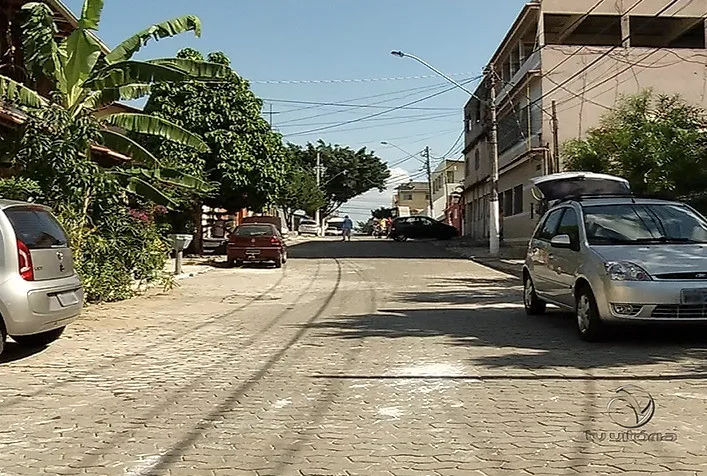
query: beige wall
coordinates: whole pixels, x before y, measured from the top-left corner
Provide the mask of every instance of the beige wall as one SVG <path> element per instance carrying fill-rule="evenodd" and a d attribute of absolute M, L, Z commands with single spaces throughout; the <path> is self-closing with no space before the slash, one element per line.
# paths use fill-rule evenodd
<path fill-rule="evenodd" d="M 583 137 L 588 129 L 597 126 L 601 118 L 622 94 L 632 94 L 651 86 L 659 93 L 680 94 L 686 101 L 704 106 L 707 92 L 707 51 L 687 49 L 619 48 L 615 52 L 603 59 L 573 80 L 564 85 L 566 80 L 607 51 L 607 48 L 599 48 L 564 46 L 547 46 L 543 51 L 543 68 L 546 72 L 543 82 L 544 98 L 543 102 L 546 109 L 550 109 L 552 101 L 556 101 L 558 118 L 558 135 L 560 143 L 575 137 Z M 552 131 L 550 118 L 544 114 L 544 137 L 551 138 Z M 564 64 L 554 71 L 555 66 L 566 60 Z M 564 84 L 563 88 L 557 88 L 556 83 Z M 570 58 L 579 48 L 580 53 Z"/>
<path fill-rule="evenodd" d="M 409 207 L 412 212 L 416 210 L 420 210 L 424 211 L 429 207 L 429 203 L 428 194 L 426 191 L 410 191 L 400 190 L 398 193 L 398 201 L 397 205 L 403 207 Z M 407 201 L 406 195 L 412 195 L 412 199 Z"/>

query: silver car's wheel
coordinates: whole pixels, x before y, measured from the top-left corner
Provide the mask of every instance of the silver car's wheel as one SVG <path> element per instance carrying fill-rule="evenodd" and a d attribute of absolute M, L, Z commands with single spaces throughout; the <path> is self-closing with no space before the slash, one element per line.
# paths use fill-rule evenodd
<path fill-rule="evenodd" d="M 546 303 L 537 296 L 532 279 L 528 274 L 524 280 L 524 305 L 527 315 L 536 315 L 544 313 L 546 309 Z"/>
<path fill-rule="evenodd" d="M 604 326 L 599 315 L 595 299 L 591 291 L 586 285 L 578 290 L 576 298 L 576 312 L 577 328 L 581 339 L 587 341 L 595 341 L 600 340 L 604 333 Z"/>
<path fill-rule="evenodd" d="M 578 325 L 580 333 L 584 334 L 589 330 L 590 324 L 590 305 L 588 296 L 583 295 L 578 299 L 577 308 L 577 317 Z"/>
<path fill-rule="evenodd" d="M 7 335 L 4 328 L 4 324 L 2 322 L 2 318 L 0 318 L 0 354 L 1 356 L 5 348 Z"/>

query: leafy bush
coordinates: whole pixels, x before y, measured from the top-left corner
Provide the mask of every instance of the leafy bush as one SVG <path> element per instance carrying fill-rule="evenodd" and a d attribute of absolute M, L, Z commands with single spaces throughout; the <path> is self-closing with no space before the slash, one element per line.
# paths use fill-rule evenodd
<path fill-rule="evenodd" d="M 0 180 L 0 197 L 19 200 L 33 200 L 51 206 L 70 237 L 76 268 L 83 281 L 88 302 L 114 301 L 128 298 L 134 295 L 135 281 L 143 282 L 169 279 L 163 270 L 170 249 L 154 218 L 165 213 L 166 209 L 129 201 L 125 190 L 112 174 L 97 165 L 86 152 L 99 126 L 95 119 L 87 113 L 73 117 L 60 107 L 51 107 L 38 112 L 27 121 L 13 151 L 13 164 L 18 176 Z"/>

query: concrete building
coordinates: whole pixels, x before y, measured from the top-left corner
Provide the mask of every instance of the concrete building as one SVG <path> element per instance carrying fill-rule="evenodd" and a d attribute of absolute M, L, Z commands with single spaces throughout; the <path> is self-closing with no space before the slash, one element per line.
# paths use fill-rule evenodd
<path fill-rule="evenodd" d="M 536 204 L 530 192 L 529 178 L 564 170 L 556 146 L 569 139 L 583 136 L 589 128 L 597 126 L 602 115 L 612 108 L 621 95 L 635 93 L 650 87 L 661 93 L 679 94 L 688 102 L 704 105 L 707 91 L 707 52 L 705 42 L 707 2 L 684 0 L 538 0 L 526 4 L 491 59 L 497 79 L 497 94 L 499 153 L 499 184 L 502 236 L 506 244 L 525 244 L 538 220 Z M 486 103 L 472 98 L 465 106 L 465 167 L 463 233 L 478 240 L 488 240 L 491 157 L 488 145 L 489 109 Z M 484 81 L 475 92 L 482 99 L 489 98 L 489 81 Z"/>
<path fill-rule="evenodd" d="M 445 221 L 446 210 L 449 203 L 449 199 L 456 187 L 463 183 L 464 179 L 464 160 L 445 159 L 441 161 L 437 167 L 432 173 L 432 188 L 433 210 L 431 217 L 441 221 Z"/>
<path fill-rule="evenodd" d="M 393 208 L 399 211 L 400 208 L 408 209 L 410 215 L 429 215 L 429 209 L 430 190 L 428 182 L 409 182 L 398 186 L 393 197 Z"/>

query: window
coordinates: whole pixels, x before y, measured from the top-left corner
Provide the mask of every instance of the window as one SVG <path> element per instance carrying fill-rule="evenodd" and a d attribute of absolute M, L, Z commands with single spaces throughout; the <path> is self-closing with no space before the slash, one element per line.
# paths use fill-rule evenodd
<path fill-rule="evenodd" d="M 429 194 L 425 194 L 425 200 L 429 200 L 430 199 L 430 195 Z"/>
<path fill-rule="evenodd" d="M 584 207 L 585 215 L 584 219 L 587 236 L 590 244 L 599 245 L 608 244 L 665 242 L 672 243 L 707 243 L 707 223 L 705 219 L 688 208 L 677 204 L 653 205 L 623 204 L 602 206 L 590 206 Z"/>
<path fill-rule="evenodd" d="M 21 241 L 30 249 L 42 249 L 54 247 L 62 247 L 67 246 L 68 240 L 62 228 L 53 216 L 48 212 L 40 208 L 9 208 L 5 212 L 15 231 L 17 239 Z"/>
<path fill-rule="evenodd" d="M 475 170 L 478 170 L 480 167 L 480 153 L 479 149 L 476 149 L 475 152 Z"/>
<path fill-rule="evenodd" d="M 499 203 L 499 215 L 500 217 L 504 217 L 504 209 L 505 203 L 504 198 L 504 194 L 505 193 L 501 192 L 498 197 Z"/>
<path fill-rule="evenodd" d="M 515 215 L 523 213 L 523 186 L 518 184 L 513 190 L 513 214 Z"/>
<path fill-rule="evenodd" d="M 571 243 L 575 244 L 579 243 L 579 227 L 577 214 L 574 209 L 567 208 L 564 214 L 560 223 L 557 231 L 557 235 L 565 234 L 570 236 Z"/>
<path fill-rule="evenodd" d="M 534 238 L 542 240 L 549 241 L 555 236 L 559 223 L 561 216 L 565 209 L 563 208 L 552 211 L 548 216 L 543 223 L 543 224 L 538 230 Z"/>
<path fill-rule="evenodd" d="M 270 225 L 244 225 L 237 228 L 235 235 L 238 236 L 252 237 L 259 236 L 273 236 L 275 228 Z"/>
<path fill-rule="evenodd" d="M 413 195 L 410 193 L 404 193 L 406 194 L 402 194 L 402 199 L 408 201 L 412 201 L 413 199 Z"/>
<path fill-rule="evenodd" d="M 446 174 L 446 182 L 449 183 L 453 183 L 455 182 L 454 171 L 447 171 Z"/>
<path fill-rule="evenodd" d="M 504 216 L 511 216 L 514 214 L 513 205 L 513 190 L 508 188 L 503 194 L 503 198 L 504 204 L 503 208 L 505 213 Z"/>
<path fill-rule="evenodd" d="M 481 107 L 480 105 L 475 108 L 475 119 L 477 123 L 481 121 Z"/>

